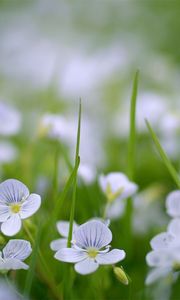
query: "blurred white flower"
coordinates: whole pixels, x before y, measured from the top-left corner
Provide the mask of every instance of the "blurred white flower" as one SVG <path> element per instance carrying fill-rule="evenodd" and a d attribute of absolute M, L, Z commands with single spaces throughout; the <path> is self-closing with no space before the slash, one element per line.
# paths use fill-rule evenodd
<path fill-rule="evenodd" d="M 0 163 L 7 163 L 11 162 L 17 158 L 17 154 L 18 154 L 16 147 L 11 143 L 6 141 L 2 141 L 1 143 L 0 141 Z"/>
<path fill-rule="evenodd" d="M 13 107 L 9 105 L 4 102 L 0 102 L 0 135 L 7 136 L 14 135 L 18 133 L 20 129 L 21 125 L 21 116 L 19 112 Z"/>
<path fill-rule="evenodd" d="M 116 249 L 109 251 L 110 246 L 109 244 L 112 239 L 112 234 L 110 230 L 106 225 L 99 221 L 92 220 L 81 225 L 78 229 L 74 231 L 74 239 L 72 242 L 74 248 L 62 248 L 55 254 L 55 258 L 59 260 L 64 262 L 75 263 L 75 270 L 80 274 L 84 275 L 89 274 L 94 272 L 98 269 L 99 265 L 108 265 L 114 264 L 122 260 L 125 256 L 125 252 L 122 250 Z"/>
<path fill-rule="evenodd" d="M 29 266 L 23 262 L 31 253 L 32 251 L 31 246 L 29 242 L 25 240 L 21 240 L 13 239 L 15 240 L 10 240 L 0 253 L 0 270 L 10 270 L 25 269 L 25 270 L 29 268 Z"/>
<path fill-rule="evenodd" d="M 174 218 L 175 217 L 180 217 L 180 190 L 176 190 L 172 192 L 167 196 L 166 202 L 166 206 L 167 212 L 170 216 Z"/>
<path fill-rule="evenodd" d="M 45 114 L 42 118 L 40 122 L 39 131 L 40 134 L 45 135 L 53 139 L 56 139 L 65 144 L 69 147 L 70 153 L 69 152 L 70 158 L 74 160 L 74 154 L 76 145 L 77 129 L 77 119 L 71 116 L 64 116 L 56 114 Z M 100 165 L 104 163 L 104 151 L 102 145 L 102 137 L 96 127 L 96 123 L 91 121 L 88 117 L 84 116 L 82 118 L 81 134 L 80 151 L 81 163 L 87 165 L 91 165 L 94 169 L 94 166 Z M 96 153 L 96 155 L 93 154 Z"/>
<path fill-rule="evenodd" d="M 95 181 L 96 177 L 96 170 L 93 166 L 88 164 L 83 163 L 81 164 L 80 165 L 78 169 L 78 175 L 85 183 L 89 185 L 93 183 Z"/>
<path fill-rule="evenodd" d="M 168 218 L 164 213 L 162 210 L 162 204 L 160 200 L 161 199 L 163 194 L 164 194 L 164 188 L 162 185 L 158 184 L 152 184 L 140 192 L 135 195 L 133 199 L 133 204 L 134 208 L 133 213 L 133 231 L 139 234 L 143 235 L 147 234 L 148 231 L 155 228 L 166 226 L 168 219 Z"/>
<path fill-rule="evenodd" d="M 147 277 L 146 282 L 148 284 L 150 284 L 161 277 L 163 277 L 172 272 L 172 273 L 176 271 L 180 270 L 180 219 L 173 219 L 169 224 L 167 232 L 164 232 L 159 234 L 152 239 L 151 242 L 152 251 L 147 254 L 146 259 L 148 265 L 155 268 L 151 271 Z"/>
<path fill-rule="evenodd" d="M 138 187 L 136 184 L 130 181 L 129 180 L 125 174 L 118 172 L 113 172 L 106 175 L 100 175 L 99 178 L 99 184 L 106 197 L 107 197 L 108 203 L 106 211 L 107 212 L 106 216 L 111 219 L 119 217 L 123 212 L 125 203 L 124 203 L 123 199 L 126 199 L 131 196 L 137 191 Z"/>
<path fill-rule="evenodd" d="M 9 286 L 11 285 L 7 284 L 4 280 L 1 280 L 0 283 L 0 300 L 20 300 L 21 298 L 20 296 L 13 285 Z"/>
<path fill-rule="evenodd" d="M 41 197 L 36 194 L 30 194 L 28 188 L 21 182 L 15 179 L 8 179 L 0 184 L 0 214 L 1 230 L 4 234 L 8 236 L 12 236 L 16 234 L 20 231 L 22 223 L 20 219 L 25 219 L 29 217 L 35 213 L 39 208 L 41 204 Z"/>

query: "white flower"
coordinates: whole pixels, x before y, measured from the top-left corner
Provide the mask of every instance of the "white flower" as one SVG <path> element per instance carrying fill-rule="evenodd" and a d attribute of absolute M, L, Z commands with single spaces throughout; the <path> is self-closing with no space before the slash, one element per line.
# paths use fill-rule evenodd
<path fill-rule="evenodd" d="M 87 164 L 83 163 L 85 164 L 80 164 L 79 168 L 78 169 L 78 176 L 87 184 L 92 184 L 95 180 L 96 176 L 96 172 L 95 168 L 91 165 Z"/>
<path fill-rule="evenodd" d="M 50 247 L 53 251 L 57 251 L 62 248 L 66 248 L 67 246 L 69 230 L 69 222 L 67 221 L 58 221 L 56 224 L 57 230 L 59 233 L 63 238 L 57 239 L 53 241 L 50 243 Z M 103 220 L 99 218 L 93 218 L 93 220 L 97 220 L 102 222 L 107 226 L 109 226 L 110 222 L 109 220 Z M 72 239 L 74 239 L 74 232 L 79 226 L 74 220 L 73 225 L 73 232 Z"/>
<path fill-rule="evenodd" d="M 21 117 L 19 112 L 12 107 L 3 102 L 0 102 L 0 135 L 7 136 L 13 135 L 19 132 L 21 124 Z"/>
<path fill-rule="evenodd" d="M 89 274 L 96 271 L 100 265 L 108 265 L 114 264 L 122 260 L 125 256 L 125 252 L 122 250 L 116 249 L 109 251 L 110 246 L 109 244 L 112 239 L 112 234 L 110 230 L 106 225 L 99 221 L 91 220 L 81 225 L 78 229 L 74 231 L 74 238 L 72 242 L 73 246 L 72 248 L 62 248 L 55 254 L 55 258 L 59 260 L 64 262 L 75 263 L 75 271 L 83 275 Z"/>
<path fill-rule="evenodd" d="M 11 162 L 16 159 L 17 155 L 17 151 L 16 147 L 12 144 L 8 142 L 2 141 L 4 142 L 0 142 L 0 162 L 3 163 L 7 163 Z"/>
<path fill-rule="evenodd" d="M 69 222 L 67 221 L 58 221 L 56 224 L 57 229 L 59 233 L 63 238 L 57 239 L 51 242 L 50 246 L 52 250 L 57 251 L 62 248 L 66 248 L 67 247 L 67 243 L 69 230 Z M 73 234 L 78 227 L 77 223 L 75 221 L 73 224 Z"/>
<path fill-rule="evenodd" d="M 166 202 L 166 206 L 167 212 L 170 216 L 174 218 L 175 217 L 180 217 L 180 190 L 176 190 L 172 192 L 167 196 Z"/>
<path fill-rule="evenodd" d="M 148 265 L 155 268 L 154 270 L 150 272 L 146 280 L 146 283 L 149 284 L 161 277 L 165 276 L 169 273 L 180 269 L 180 219 L 173 219 L 169 224 L 167 232 L 160 233 L 151 240 L 151 246 L 153 250 L 147 254 L 146 259 Z"/>
<path fill-rule="evenodd" d="M 31 253 L 32 251 L 31 246 L 29 242 L 25 240 L 20 240 L 14 239 L 16 240 L 10 240 L 0 253 L 0 270 L 10 270 L 25 269 L 25 270 L 29 268 L 29 266 L 23 262 Z"/>
<path fill-rule="evenodd" d="M 21 228 L 21 219 L 25 219 L 29 217 L 35 213 L 39 208 L 41 203 L 41 199 L 39 195 L 35 194 L 30 194 L 28 188 L 21 182 L 15 179 L 8 179 L 0 184 L 0 214 L 1 230 L 4 234 L 8 236 L 12 236 L 19 232 Z"/>
<path fill-rule="evenodd" d="M 0 300 L 5 300 L 3 299 L 10 300 L 20 300 L 18 291 L 16 290 L 14 285 L 12 283 L 10 286 L 8 282 L 8 284 L 3 280 L 1 280 L 0 283 Z M 25 299 L 23 298 L 25 300 L 26 298 Z"/>
<path fill-rule="evenodd" d="M 113 172 L 106 175 L 100 175 L 99 179 L 99 183 L 102 190 L 105 194 L 108 200 L 107 215 L 108 218 L 116 218 L 120 216 L 123 213 L 124 209 L 124 204 L 125 204 L 122 200 L 127 198 L 133 195 L 137 190 L 137 185 L 129 180 L 125 174 L 118 172 Z"/>

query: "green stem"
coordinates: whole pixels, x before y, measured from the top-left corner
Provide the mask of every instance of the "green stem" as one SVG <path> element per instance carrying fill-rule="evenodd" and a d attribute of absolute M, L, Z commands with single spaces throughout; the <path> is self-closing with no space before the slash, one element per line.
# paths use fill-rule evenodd
<path fill-rule="evenodd" d="M 41 269 L 41 266 L 38 265 L 38 271 L 41 276 L 43 279 L 47 284 L 52 292 L 52 294 L 56 297 L 54 298 L 58 300 L 62 300 L 62 299 L 59 292 L 58 287 L 57 289 L 56 284 L 53 279 L 53 275 L 46 262 L 40 249 L 38 249 L 38 254 L 42 264 L 44 265 L 45 272 L 44 273 Z M 25 223 L 23 224 L 24 228 L 24 229 L 32 244 L 35 245 L 35 242 L 33 237 L 31 233 Z"/>
<path fill-rule="evenodd" d="M 73 189 L 72 203 L 71 207 L 70 218 L 69 231 L 68 236 L 67 247 L 71 247 L 72 234 L 73 230 L 73 226 L 75 210 L 76 197 L 77 185 L 77 177 L 78 167 L 75 172 L 74 178 Z M 75 162 L 75 166 L 77 165 L 80 158 L 79 157 L 80 138 L 81 120 L 81 100 L 80 100 L 79 104 L 79 108 L 78 125 L 77 136 L 76 149 Z"/>

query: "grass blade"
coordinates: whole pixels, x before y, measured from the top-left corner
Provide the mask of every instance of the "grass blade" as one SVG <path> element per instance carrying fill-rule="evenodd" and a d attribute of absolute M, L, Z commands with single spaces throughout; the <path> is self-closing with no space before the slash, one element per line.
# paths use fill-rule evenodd
<path fill-rule="evenodd" d="M 77 184 L 77 175 L 78 167 L 74 175 L 73 190 L 72 203 L 70 215 L 70 221 L 69 228 L 68 239 L 67 246 L 70 247 L 71 245 L 72 236 L 73 226 L 74 217 L 75 209 L 76 196 Z M 75 161 L 75 165 L 77 165 L 78 161 L 80 160 L 79 155 L 80 140 L 81 122 L 81 101 L 80 99 L 79 106 L 78 124 L 77 136 L 76 147 Z"/>
<path fill-rule="evenodd" d="M 173 179 L 179 189 L 180 189 L 180 179 L 178 174 L 168 157 L 166 153 L 162 147 L 160 143 L 156 134 L 152 128 L 148 120 L 145 120 L 146 124 L 152 138 L 157 150 L 159 153 L 164 163 Z"/>
<path fill-rule="evenodd" d="M 132 180 L 134 176 L 135 160 L 135 151 L 136 133 L 136 109 L 137 95 L 138 87 L 139 71 L 137 71 L 134 78 L 132 92 L 131 100 L 130 117 L 130 130 L 129 134 L 128 151 L 128 174 L 130 179 Z"/>

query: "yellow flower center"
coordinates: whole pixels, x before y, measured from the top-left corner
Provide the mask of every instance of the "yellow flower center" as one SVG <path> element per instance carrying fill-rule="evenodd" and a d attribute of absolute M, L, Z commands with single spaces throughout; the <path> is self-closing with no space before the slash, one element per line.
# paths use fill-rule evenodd
<path fill-rule="evenodd" d="M 90 258 L 95 258 L 96 257 L 98 253 L 97 249 L 92 248 L 88 250 L 88 254 Z"/>
<path fill-rule="evenodd" d="M 14 213 L 19 213 L 21 207 L 20 204 L 12 204 L 11 207 L 11 211 Z"/>
<path fill-rule="evenodd" d="M 107 183 L 106 190 L 106 194 L 107 198 L 110 203 L 112 202 L 121 195 L 124 190 L 124 187 L 119 188 L 116 192 L 113 192 L 111 187 L 110 183 Z"/>

